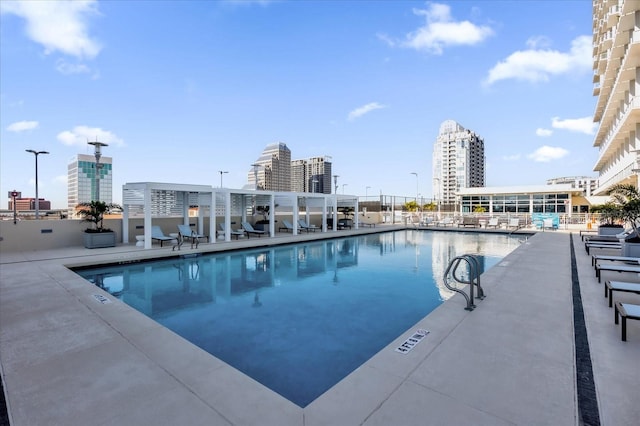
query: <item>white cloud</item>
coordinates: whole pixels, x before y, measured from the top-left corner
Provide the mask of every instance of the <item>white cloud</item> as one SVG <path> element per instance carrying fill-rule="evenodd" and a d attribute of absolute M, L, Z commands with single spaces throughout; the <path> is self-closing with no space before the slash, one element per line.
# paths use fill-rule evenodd
<path fill-rule="evenodd" d="M 563 148 L 557 147 L 553 147 L 545 145 L 539 148 L 532 153 L 527 156 L 535 162 L 548 162 L 559 159 L 569 154 L 569 151 Z"/>
<path fill-rule="evenodd" d="M 550 77 L 554 75 L 569 74 L 575 72 L 584 72 L 592 69 L 592 36 L 580 36 L 572 41 L 571 49 L 567 53 L 549 49 L 541 50 L 532 49 L 515 52 L 492 68 L 484 83 L 490 85 L 500 80 L 513 79 L 533 82 L 548 81 Z M 537 46 L 539 42 L 533 42 L 529 39 L 529 46 Z"/>
<path fill-rule="evenodd" d="M 38 121 L 21 121 L 10 124 L 6 129 L 7 131 L 14 132 L 20 132 L 30 130 L 32 130 L 38 127 L 39 125 Z"/>
<path fill-rule="evenodd" d="M 84 64 L 71 64 L 61 59 L 56 62 L 56 70 L 62 74 L 67 75 L 86 73 L 90 73 L 91 71 L 89 67 Z"/>
<path fill-rule="evenodd" d="M 574 132 L 584 133 L 590 135 L 594 135 L 597 124 L 593 122 L 593 117 L 586 117 L 575 119 L 566 119 L 562 120 L 555 116 L 552 120 L 552 127 L 554 128 L 566 130 Z"/>
<path fill-rule="evenodd" d="M 443 53 L 445 47 L 464 45 L 476 45 L 494 34 L 493 30 L 487 26 L 479 26 L 468 21 L 457 21 L 453 20 L 449 6 L 444 4 L 430 3 L 427 9 L 413 9 L 414 14 L 425 17 L 425 25 L 410 33 L 401 41 L 396 41 L 383 34 L 378 34 L 378 38 L 385 42 L 391 47 L 398 46 L 417 50 L 439 55 Z"/>
<path fill-rule="evenodd" d="M 552 135 L 553 133 L 553 131 L 549 129 L 539 128 L 537 129 L 536 130 L 536 135 L 542 137 L 548 137 Z"/>
<path fill-rule="evenodd" d="M 97 7 L 97 1 L 93 0 L 63 1 L 48 0 L 50 1 L 0 1 L 0 12 L 4 14 L 12 14 L 23 18 L 26 22 L 26 33 L 31 40 L 44 46 L 46 55 L 56 51 L 80 58 L 94 58 L 101 50 L 100 44 L 88 35 L 88 22 L 90 17 L 99 14 Z"/>
<path fill-rule="evenodd" d="M 123 140 L 111 132 L 98 128 L 91 128 L 87 126 L 76 126 L 71 130 L 67 130 L 62 132 L 57 135 L 57 139 L 65 145 L 72 146 L 86 146 L 88 141 L 99 141 L 110 145 L 114 145 L 120 147 L 125 145 Z"/>
<path fill-rule="evenodd" d="M 548 37 L 544 36 L 534 36 L 536 37 L 531 37 L 527 40 L 526 45 L 531 49 L 536 49 L 549 48 L 551 44 L 551 40 Z"/>
<path fill-rule="evenodd" d="M 376 102 L 373 102 L 357 108 L 348 113 L 348 120 L 351 121 L 364 115 L 374 110 L 379 109 L 385 108 L 387 107 Z"/>

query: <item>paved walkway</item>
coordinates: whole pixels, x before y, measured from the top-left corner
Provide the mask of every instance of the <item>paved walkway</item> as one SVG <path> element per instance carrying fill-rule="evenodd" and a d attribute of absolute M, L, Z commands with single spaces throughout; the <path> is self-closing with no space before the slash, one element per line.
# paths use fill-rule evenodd
<path fill-rule="evenodd" d="M 167 248 L 146 251 L 130 246 L 90 251 L 81 248 L 1 255 L 0 264 L 0 362 L 11 425 L 272 425 L 276 426 L 361 425 L 581 425 L 576 385 L 571 242 L 572 238 L 592 364 L 599 419 L 602 425 L 637 425 L 640 421 L 640 321 L 629 321 L 627 342 L 620 341 L 620 326 L 613 323 L 613 308 L 609 308 L 578 233 L 546 232 L 533 236 L 481 277 L 487 296 L 472 313 L 463 310 L 464 300 L 456 295 L 303 410 L 86 282 L 63 266 L 168 254 Z M 393 350 L 418 328 L 428 329 L 431 333 L 406 356 Z M 275 242 L 265 238 L 200 246 L 204 249 L 222 250 L 234 247 Z M 603 281 L 610 278 L 640 281 L 637 275 L 603 272 Z M 316 238 L 320 235 L 278 237 L 279 242 Z M 638 295 L 621 294 L 615 298 L 640 303 Z M 99 303 L 94 294 L 110 297 L 111 303 Z"/>

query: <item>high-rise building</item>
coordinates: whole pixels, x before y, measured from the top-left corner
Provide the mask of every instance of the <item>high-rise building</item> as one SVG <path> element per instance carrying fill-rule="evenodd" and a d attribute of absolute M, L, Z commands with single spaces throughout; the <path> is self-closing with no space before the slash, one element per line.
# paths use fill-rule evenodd
<path fill-rule="evenodd" d="M 95 200 L 95 195 L 96 161 L 94 155 L 79 154 L 72 158 L 68 165 L 68 208 L 71 217 L 78 204 Z M 112 158 L 103 156 L 100 159 L 100 166 L 99 170 L 100 200 L 107 203 L 112 203 Z"/>
<path fill-rule="evenodd" d="M 566 177 L 556 177 L 558 178 L 547 179 L 547 185 L 555 185 L 570 184 L 574 188 L 581 189 L 585 196 L 591 196 L 595 189 L 597 184 L 597 179 L 592 177 L 584 176 L 570 176 Z"/>
<path fill-rule="evenodd" d="M 331 194 L 332 192 L 331 180 L 332 172 L 332 164 L 329 160 L 329 157 L 312 157 L 307 159 L 293 160 L 291 167 L 291 190 L 295 192 L 305 192 Z"/>
<path fill-rule="evenodd" d="M 640 168 L 640 2 L 636 0 L 593 0 L 593 7 L 593 96 L 598 96 L 594 116 L 594 120 L 599 126 L 593 145 L 599 149 L 599 155 L 593 170 L 599 172 L 598 185 L 595 195 L 606 195 L 612 186 L 618 184 L 631 184 L 638 187 L 638 175 Z"/>
<path fill-rule="evenodd" d="M 248 183 L 246 187 L 252 189 L 276 191 L 291 191 L 291 152 L 285 143 L 274 143 L 266 146 L 261 155 L 254 163 L 251 170 L 248 173 Z"/>
<path fill-rule="evenodd" d="M 456 204 L 456 192 L 461 188 L 485 187 L 485 167 L 484 140 L 473 132 L 464 128 L 454 120 L 447 120 L 441 124 L 439 133 L 433 148 L 433 194 L 437 202 L 445 206 Z"/>

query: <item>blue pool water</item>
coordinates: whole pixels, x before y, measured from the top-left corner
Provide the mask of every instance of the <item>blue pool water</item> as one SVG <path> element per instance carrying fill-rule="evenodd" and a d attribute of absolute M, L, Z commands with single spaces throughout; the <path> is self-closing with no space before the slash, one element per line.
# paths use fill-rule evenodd
<path fill-rule="evenodd" d="M 452 257 L 463 254 L 478 254 L 482 271 L 486 270 L 519 245 L 517 240 L 504 235 L 403 230 L 362 236 L 202 256 L 78 270 L 78 274 L 205 350 L 302 407 L 307 405 L 419 321 L 452 294 L 442 286 L 442 275 Z"/>

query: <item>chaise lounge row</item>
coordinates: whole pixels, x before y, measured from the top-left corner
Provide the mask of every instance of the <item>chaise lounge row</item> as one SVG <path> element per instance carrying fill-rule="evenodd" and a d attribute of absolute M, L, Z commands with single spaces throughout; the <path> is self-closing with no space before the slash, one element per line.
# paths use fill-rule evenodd
<path fill-rule="evenodd" d="M 613 300 L 613 296 L 614 292 L 631 293 L 640 295 L 640 283 L 634 282 L 608 280 L 605 281 L 604 292 L 605 298 L 608 298 L 608 307 L 614 307 L 614 320 L 615 324 L 621 323 L 621 341 L 627 341 L 627 319 L 640 320 L 640 304 L 628 303 Z M 594 255 L 592 257 L 592 264 L 599 282 L 601 282 L 601 276 L 603 271 L 609 271 L 621 273 L 640 273 L 640 258 L 614 255 Z"/>

